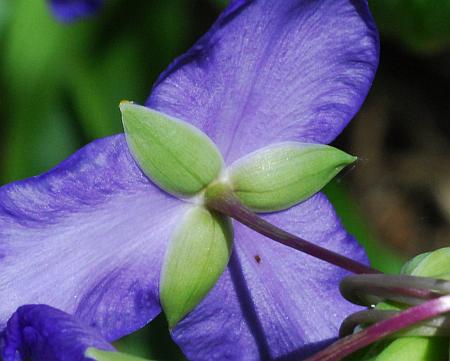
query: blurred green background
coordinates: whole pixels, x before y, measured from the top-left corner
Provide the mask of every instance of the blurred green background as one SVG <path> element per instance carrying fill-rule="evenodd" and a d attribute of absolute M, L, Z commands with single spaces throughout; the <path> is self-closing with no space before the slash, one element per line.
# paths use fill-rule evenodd
<path fill-rule="evenodd" d="M 143 103 L 159 73 L 178 55 L 187 49 L 211 24 L 226 2 L 218 0 L 109 0 L 100 15 L 71 25 L 60 24 L 51 16 L 44 0 L 0 0 L 0 184 L 42 173 L 93 139 L 121 132 L 121 122 L 117 104 L 124 98 Z M 373 88 L 359 115 L 336 141 L 336 145 L 359 156 L 361 160 L 354 168 L 339 176 L 326 190 L 348 229 L 366 248 L 374 266 L 388 272 L 396 272 L 403 260 L 417 253 L 449 245 L 450 229 L 450 0 L 376 0 L 371 6 L 382 35 L 381 65 Z M 118 343 L 121 349 L 137 355 L 165 360 L 183 359 L 178 350 L 170 341 L 164 319 L 160 317 L 148 327 Z"/>

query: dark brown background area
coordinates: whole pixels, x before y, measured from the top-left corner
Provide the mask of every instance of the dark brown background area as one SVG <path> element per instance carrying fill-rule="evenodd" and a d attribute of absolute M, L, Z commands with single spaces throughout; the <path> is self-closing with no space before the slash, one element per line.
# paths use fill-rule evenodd
<path fill-rule="evenodd" d="M 360 157 L 358 165 L 344 177 L 353 197 L 360 207 L 380 240 L 392 246 L 408 257 L 429 250 L 450 245 L 450 51 L 444 51 L 433 54 L 421 55 L 383 37 L 380 66 L 374 85 L 358 116 L 351 123 L 337 144 Z"/>

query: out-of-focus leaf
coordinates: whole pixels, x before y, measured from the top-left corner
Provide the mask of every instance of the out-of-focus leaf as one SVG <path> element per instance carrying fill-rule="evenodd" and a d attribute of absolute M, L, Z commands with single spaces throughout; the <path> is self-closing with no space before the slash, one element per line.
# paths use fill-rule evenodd
<path fill-rule="evenodd" d="M 383 35 L 401 41 L 407 46 L 418 51 L 433 52 L 441 50 L 450 46 L 450 1 L 446 0 L 374 0 L 369 2 L 378 27 Z"/>
<path fill-rule="evenodd" d="M 348 232 L 353 235 L 365 249 L 373 267 L 388 273 L 398 273 L 405 261 L 392 250 L 377 241 L 368 227 L 360 211 L 346 192 L 343 186 L 334 181 L 328 184 L 325 188 L 325 192 L 334 206 Z"/>
<path fill-rule="evenodd" d="M 6 182 L 40 173 L 64 158 L 73 151 L 77 143 L 74 138 L 66 109 L 62 110 L 61 101 L 61 82 L 67 65 L 67 61 L 82 45 L 86 28 L 80 27 L 70 30 L 59 26 L 51 16 L 44 1 L 36 1 L 18 0 L 13 3 L 11 22 L 8 28 L 1 70 L 4 75 L 4 81 L 8 91 L 7 97 L 10 103 L 6 108 L 9 110 L 7 118 L 8 124 L 6 141 L 3 145 L 4 167 L 2 182 Z"/>
<path fill-rule="evenodd" d="M 138 48 L 140 44 L 130 39 L 121 38 L 110 48 L 105 50 L 106 54 L 100 58 L 100 62 L 87 58 L 82 58 L 78 60 L 77 66 L 72 67 L 70 72 L 71 90 L 76 112 L 83 128 L 89 138 L 93 139 L 122 132 L 121 116 L 118 107 L 119 102 L 124 99 L 138 99 L 142 97 L 144 83 L 141 78 L 140 60 Z"/>
<path fill-rule="evenodd" d="M 17 122 L 11 125 L 10 132 L 11 136 L 8 140 L 7 157 L 5 160 L 5 169 L 3 176 L 5 182 L 16 180 L 35 175 L 44 172 L 52 167 L 75 151 L 79 146 L 72 129 L 70 125 L 70 121 L 64 111 L 61 107 L 48 105 L 33 112 L 26 109 L 13 114 L 13 119 Z M 37 117 L 39 123 L 29 120 L 33 115 Z"/>
<path fill-rule="evenodd" d="M 6 49 L 3 55 L 4 61 L 4 71 L 7 76 L 8 84 L 14 88 L 18 87 L 23 91 L 27 89 L 30 94 L 40 95 L 39 91 L 46 91 L 42 84 L 51 85 L 60 77 L 65 74 L 69 59 L 86 43 L 85 39 L 89 28 L 83 24 L 72 27 L 63 27 L 52 18 L 49 12 L 45 1 L 16 0 L 11 10 L 13 15 L 9 25 Z M 22 92 L 14 96 L 21 96 Z"/>
<path fill-rule="evenodd" d="M 150 360 L 134 356 L 129 354 L 116 352 L 106 351 L 94 348 L 88 348 L 86 351 L 85 356 L 93 359 L 97 361 L 150 361 Z"/>
<path fill-rule="evenodd" d="M 163 314 L 160 314 L 157 318 L 152 321 L 149 325 L 131 335 L 127 336 L 116 342 L 114 346 L 121 352 L 130 353 L 144 358 L 161 360 L 180 361 L 185 361 L 185 358 L 177 346 L 172 340 L 168 331 L 168 326 L 165 318 Z"/>
<path fill-rule="evenodd" d="M 10 1 L 6 0 L 0 0 L 0 38 L 1 40 L 1 35 L 10 17 L 11 13 L 11 5 Z"/>
<path fill-rule="evenodd" d="M 227 0 L 210 0 L 210 1 L 213 5 L 219 9 L 221 9 L 225 8 L 228 4 L 229 1 Z"/>
<path fill-rule="evenodd" d="M 176 49 L 183 49 L 186 35 L 189 31 L 188 20 L 186 15 L 187 3 L 179 0 L 172 1 L 140 3 L 133 8 L 124 11 L 139 11 L 139 17 L 131 16 L 134 21 L 127 23 L 118 23 L 119 30 L 107 38 L 93 57 L 81 56 L 70 70 L 69 76 L 71 85 L 70 89 L 76 111 L 82 127 L 88 138 L 92 139 L 122 132 L 122 125 L 117 105 L 122 99 L 134 99 L 143 104 L 150 91 L 151 83 L 177 54 Z M 118 1 L 116 11 L 123 11 L 124 3 Z M 115 7 L 109 4 L 106 10 L 110 11 Z"/>

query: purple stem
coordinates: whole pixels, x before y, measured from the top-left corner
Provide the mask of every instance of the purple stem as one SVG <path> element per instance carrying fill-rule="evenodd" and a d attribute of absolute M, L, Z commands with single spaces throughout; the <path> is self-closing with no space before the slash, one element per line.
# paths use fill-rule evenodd
<path fill-rule="evenodd" d="M 257 232 L 282 244 L 300 251 L 357 274 L 376 274 L 381 272 L 368 266 L 305 240 L 281 229 L 263 219 L 244 206 L 234 194 L 227 186 L 218 183 L 211 187 L 206 194 L 206 203 L 208 207 L 233 218 Z"/>
<path fill-rule="evenodd" d="M 447 295 L 425 302 L 417 306 L 412 307 L 389 318 L 366 328 L 358 333 L 348 336 L 337 341 L 327 348 L 304 361 L 338 361 L 351 354 L 385 337 L 393 334 L 399 331 L 423 321 L 433 318 L 442 314 L 450 312 L 450 295 Z"/>
<path fill-rule="evenodd" d="M 231 217 L 259 233 L 267 237 L 284 245 L 305 253 L 356 274 L 381 274 L 381 272 L 368 266 L 322 247 L 316 245 L 281 229 L 263 219 L 242 204 L 238 198 L 228 186 L 220 183 L 216 183 L 208 189 L 205 196 L 206 204 L 209 208 Z M 436 294 L 428 290 L 413 288 L 397 288 L 396 292 L 406 296 L 422 299 L 428 299 L 437 297 Z"/>
<path fill-rule="evenodd" d="M 450 293 L 450 282 L 445 280 L 407 275 L 396 275 L 373 274 L 369 275 L 354 275 L 348 276 L 341 281 L 340 286 L 340 292 L 346 299 L 355 304 L 369 306 L 377 303 L 383 300 L 395 301 L 407 305 L 415 305 L 423 302 L 423 300 L 435 298 Z"/>

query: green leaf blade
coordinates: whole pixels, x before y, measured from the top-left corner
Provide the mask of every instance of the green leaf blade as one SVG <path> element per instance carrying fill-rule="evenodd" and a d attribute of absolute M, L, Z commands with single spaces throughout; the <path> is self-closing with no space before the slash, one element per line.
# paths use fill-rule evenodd
<path fill-rule="evenodd" d="M 202 132 L 190 124 L 180 120 L 172 118 L 151 109 L 128 102 L 122 102 L 120 107 L 128 145 L 132 154 L 144 173 L 163 189 L 172 194 L 184 197 L 191 197 L 197 194 L 220 175 L 223 165 L 222 156 L 212 141 Z"/>
<path fill-rule="evenodd" d="M 256 212 L 268 212 L 286 209 L 308 198 L 317 192 L 323 187 L 338 173 L 346 166 L 354 162 L 356 158 L 330 146 L 318 144 L 308 144 L 293 142 L 285 142 L 266 147 L 256 151 L 237 161 L 230 167 L 229 176 L 232 188 L 243 204 Z"/>
<path fill-rule="evenodd" d="M 233 236 L 231 222 L 229 218 L 199 206 L 190 210 L 179 227 L 175 232 L 165 258 L 161 275 L 160 290 L 161 302 L 170 327 L 174 327 L 177 323 L 199 303 L 214 286 L 227 265 L 231 253 Z"/>

